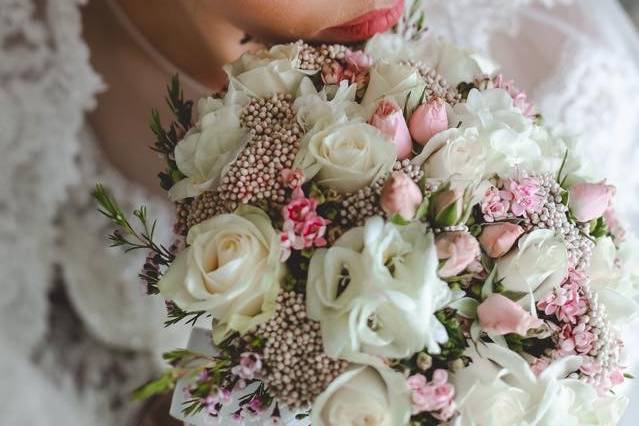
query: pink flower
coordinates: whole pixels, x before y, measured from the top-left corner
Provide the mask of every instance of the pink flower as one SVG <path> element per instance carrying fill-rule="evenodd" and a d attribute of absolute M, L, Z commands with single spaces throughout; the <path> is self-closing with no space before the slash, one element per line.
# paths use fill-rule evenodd
<path fill-rule="evenodd" d="M 477 312 L 481 328 L 485 331 L 500 335 L 516 333 L 525 337 L 529 329 L 539 327 L 544 323 L 525 310 L 521 306 L 502 295 L 495 293 L 491 295 L 478 306 Z"/>
<path fill-rule="evenodd" d="M 582 222 L 588 222 L 602 216 L 608 208 L 615 193 L 615 187 L 602 182 L 600 183 L 579 183 L 572 186 L 569 192 L 569 206 L 577 221 Z"/>
<path fill-rule="evenodd" d="M 620 241 L 624 241 L 626 232 L 623 226 L 619 220 L 614 209 L 609 207 L 604 214 L 604 217 L 609 230 L 615 240 Z"/>
<path fill-rule="evenodd" d="M 491 186 L 485 194 L 481 204 L 481 207 L 484 218 L 488 223 L 507 218 L 507 214 L 510 208 L 510 204 L 508 201 L 501 199 L 500 192 L 495 186 Z"/>
<path fill-rule="evenodd" d="M 295 189 L 300 186 L 301 186 L 304 180 L 304 175 L 303 170 L 297 168 L 293 169 L 287 169 L 283 169 L 280 173 L 280 179 L 283 184 L 291 189 Z"/>
<path fill-rule="evenodd" d="M 240 360 L 238 365 L 234 366 L 231 370 L 231 372 L 240 378 L 246 380 L 253 380 L 262 369 L 262 362 L 260 356 L 257 354 L 249 352 L 245 352 L 240 355 Z"/>
<path fill-rule="evenodd" d="M 521 226 L 507 222 L 501 222 L 496 224 L 485 226 L 479 238 L 479 242 L 489 256 L 493 258 L 497 258 L 505 255 L 513 246 L 517 240 L 524 232 L 523 228 Z"/>
<path fill-rule="evenodd" d="M 531 364 L 531 369 L 536 376 L 539 376 L 550 364 L 552 360 L 551 358 L 544 356 L 543 356 L 539 358 L 535 358 L 533 362 Z"/>
<path fill-rule="evenodd" d="M 591 358 L 585 358 L 585 360 L 580 367 L 580 371 L 584 374 L 588 376 L 593 376 L 599 373 L 602 369 L 602 367 L 600 363 Z"/>
<path fill-rule="evenodd" d="M 524 177 L 517 179 L 507 179 L 503 181 L 503 188 L 500 192 L 501 198 L 510 202 L 510 211 L 517 217 L 523 216 L 528 212 L 537 212 L 542 208 L 543 200 L 538 194 L 540 186 L 538 179 L 531 177 Z"/>
<path fill-rule="evenodd" d="M 470 233 L 458 231 L 456 232 L 448 232 L 440 234 L 436 240 L 436 246 L 438 257 L 445 260 L 439 271 L 440 277 L 451 277 L 459 274 L 467 268 L 480 254 L 480 250 L 479 243 Z"/>
<path fill-rule="evenodd" d="M 524 116 L 531 118 L 535 115 L 535 108 L 533 104 L 528 101 L 527 94 L 522 90 L 521 90 L 514 85 L 513 81 L 508 81 L 500 74 L 493 79 L 493 87 L 503 89 L 507 91 L 513 100 L 514 106 L 518 108 Z"/>
<path fill-rule="evenodd" d="M 324 84 L 333 84 L 333 85 L 337 84 L 344 79 L 344 69 L 340 63 L 333 61 L 324 64 L 322 68 L 321 74 L 321 78 Z"/>
<path fill-rule="evenodd" d="M 397 103 L 391 99 L 382 99 L 379 103 L 372 117 L 370 118 L 369 123 L 389 137 L 395 146 L 396 153 L 399 160 L 410 158 L 412 149 L 412 140 L 410 135 L 401 109 Z"/>
<path fill-rule="evenodd" d="M 414 415 L 424 412 L 429 412 L 441 420 L 445 421 L 452 417 L 455 409 L 454 404 L 455 391 L 453 385 L 448 382 L 448 374 L 446 370 L 438 369 L 434 372 L 432 381 L 428 382 L 425 376 L 418 374 L 408 377 L 407 382 L 409 388 L 412 392 L 412 411 Z"/>
<path fill-rule="evenodd" d="M 442 99 L 436 98 L 417 107 L 411 116 L 409 122 L 410 133 L 413 139 L 419 144 L 424 145 L 436 134 L 448 129 L 448 120 L 445 102 Z"/>
<path fill-rule="evenodd" d="M 300 250 L 312 247 L 321 247 L 326 245 L 326 241 L 323 236 L 324 236 L 329 221 L 318 215 L 316 211 L 317 203 L 313 198 L 306 198 L 300 186 L 294 190 L 292 199 L 287 205 L 282 208 L 282 214 L 284 221 L 282 231 L 280 234 L 280 241 L 282 249 L 281 260 L 284 261 L 290 256 L 292 250 Z"/>
<path fill-rule="evenodd" d="M 579 272 L 572 270 L 561 286 L 538 301 L 537 308 L 542 311 L 547 315 L 554 315 L 562 322 L 575 324 L 578 318 L 586 313 L 588 309 L 588 304 L 586 300 L 582 295 L 580 282 L 585 278 Z"/>
<path fill-rule="evenodd" d="M 373 57 L 360 50 L 348 50 L 345 55 L 346 62 L 349 67 L 358 71 L 367 71 L 374 62 Z"/>
<path fill-rule="evenodd" d="M 389 216 L 398 214 L 407 220 L 413 219 L 417 208 L 421 203 L 423 199 L 422 193 L 418 186 L 407 175 L 400 171 L 397 171 L 392 173 L 383 186 L 381 194 L 380 204 L 385 213 Z"/>

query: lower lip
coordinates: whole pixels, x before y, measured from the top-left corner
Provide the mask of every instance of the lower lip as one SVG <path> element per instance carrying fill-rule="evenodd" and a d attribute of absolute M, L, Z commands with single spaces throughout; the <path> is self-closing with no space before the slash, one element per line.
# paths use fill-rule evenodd
<path fill-rule="evenodd" d="M 322 31 L 322 34 L 334 37 L 344 41 L 359 41 L 367 39 L 378 33 L 384 32 L 395 25 L 401 17 L 404 6 L 404 0 L 397 0 L 395 5 L 389 8 L 372 11 L 353 20 L 338 26 L 329 28 Z"/>

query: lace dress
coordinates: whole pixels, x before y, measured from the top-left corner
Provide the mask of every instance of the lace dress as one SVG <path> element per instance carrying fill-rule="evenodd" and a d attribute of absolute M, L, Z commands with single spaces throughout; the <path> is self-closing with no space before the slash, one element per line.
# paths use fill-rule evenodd
<path fill-rule="evenodd" d="M 127 182 L 102 157 L 94 137 L 84 121 L 84 113 L 94 106 L 94 94 L 103 88 L 99 76 L 90 68 L 87 47 L 81 37 L 79 0 L 0 0 L 0 216 L 0 411 L 3 425 L 126 425 L 138 407 L 127 399 L 131 390 L 156 372 L 160 364 L 158 354 L 170 347 L 183 345 L 188 333 L 183 328 L 168 332 L 162 326 L 163 303 L 158 299 L 144 296 L 136 278 L 142 258 L 134 259 L 107 248 L 104 238 L 110 226 L 96 214 L 89 192 L 97 180 L 111 187 L 127 209 L 145 203 L 153 215 L 160 218 L 159 230 L 170 230 L 172 211 L 168 205 Z M 589 0 L 571 2 L 491 0 L 432 0 L 424 2 L 432 28 L 459 43 L 486 52 L 503 64 L 504 73 L 518 80 L 540 106 L 547 120 L 570 132 L 581 133 L 603 176 L 607 174 L 627 197 L 617 200 L 628 218 L 639 225 L 639 206 L 634 197 L 639 178 L 627 172 L 637 161 L 636 96 L 627 96 L 639 89 L 636 35 L 616 2 Z"/>

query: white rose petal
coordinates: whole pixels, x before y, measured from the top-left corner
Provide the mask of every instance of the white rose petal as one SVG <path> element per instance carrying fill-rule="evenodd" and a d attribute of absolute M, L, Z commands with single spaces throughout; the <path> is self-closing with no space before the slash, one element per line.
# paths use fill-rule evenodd
<path fill-rule="evenodd" d="M 379 359 L 360 356 L 352 358 L 354 363 L 350 368 L 335 379 L 322 394 L 318 396 L 314 402 L 311 413 L 311 423 L 316 426 L 358 425 L 377 426 L 394 426 L 407 424 L 410 417 L 410 404 L 408 388 L 404 377 L 383 364 Z"/>
<path fill-rule="evenodd" d="M 174 151 L 177 167 L 186 177 L 175 184 L 169 191 L 169 198 L 174 201 L 196 196 L 215 187 L 223 173 L 224 169 L 235 160 L 242 148 L 246 132 L 239 124 L 240 105 L 233 105 L 225 106 L 216 100 L 211 100 L 199 105 L 203 114 L 200 118 L 199 125 L 190 130 L 181 142 L 177 144 Z"/>
<path fill-rule="evenodd" d="M 545 229 L 537 229 L 521 238 L 518 243 L 517 249 L 496 261 L 497 275 L 506 290 L 518 293 L 527 294 L 532 292 L 536 300 L 544 296 L 554 288 L 560 285 L 568 269 L 568 252 L 562 239 L 551 230 Z"/>
<path fill-rule="evenodd" d="M 426 177 L 444 180 L 448 180 L 452 177 L 460 180 L 475 181 L 481 180 L 486 173 L 486 163 L 488 155 L 488 148 L 486 143 L 479 138 L 479 131 L 475 128 L 464 129 L 452 128 L 435 135 L 427 143 L 421 153 L 411 161 L 415 164 L 421 165 Z"/>
<path fill-rule="evenodd" d="M 344 124 L 340 123 L 313 133 L 303 142 L 295 160 L 295 166 L 304 170 L 304 175 L 307 180 L 315 177 L 317 183 L 344 193 L 354 192 L 370 185 L 378 179 L 390 172 L 396 159 L 395 148 L 389 138 L 369 124 L 356 122 Z"/>
<path fill-rule="evenodd" d="M 297 68 L 299 49 L 299 45 L 293 43 L 285 45 L 276 45 L 269 50 L 255 53 L 249 52 L 245 53 L 235 62 L 225 65 L 224 69 L 229 79 L 229 90 L 244 92 L 253 97 L 266 97 L 276 93 L 282 93 L 295 94 L 302 80 L 308 73 Z"/>
<path fill-rule="evenodd" d="M 410 92 L 410 97 L 408 103 L 409 108 L 415 108 L 425 87 L 425 82 L 416 68 L 406 64 L 402 64 L 385 62 L 379 62 L 369 69 L 370 78 L 369 83 L 365 94 L 362 100 L 362 105 L 367 105 L 376 104 L 381 98 L 391 98 L 399 105 L 403 107 L 405 105 L 407 97 Z"/>
<path fill-rule="evenodd" d="M 278 235 L 272 227 L 268 216 L 261 210 L 250 207 L 244 207 L 232 214 L 219 215 L 190 228 L 187 238 L 188 247 L 180 253 L 158 284 L 161 293 L 166 299 L 174 301 L 180 308 L 191 311 L 207 310 L 219 323 L 214 335 L 221 339 L 229 329 L 243 332 L 269 318 L 274 308 L 274 303 L 284 271 L 279 260 L 280 246 Z"/>
<path fill-rule="evenodd" d="M 602 426 L 617 424 L 627 404 L 627 398 L 612 395 L 600 397 L 593 386 L 567 376 L 578 369 L 583 361 L 578 356 L 568 356 L 553 362 L 538 377 L 532 372 L 527 362 L 515 352 L 495 344 L 480 343 L 476 347 L 472 342 L 465 355 L 470 357 L 472 361 L 470 365 L 452 375 L 452 381 L 457 392 L 455 400 L 460 414 L 453 421 L 453 426 L 508 426 L 512 425 L 529 426 L 554 426 L 560 418 L 561 424 L 576 426 L 585 424 Z"/>

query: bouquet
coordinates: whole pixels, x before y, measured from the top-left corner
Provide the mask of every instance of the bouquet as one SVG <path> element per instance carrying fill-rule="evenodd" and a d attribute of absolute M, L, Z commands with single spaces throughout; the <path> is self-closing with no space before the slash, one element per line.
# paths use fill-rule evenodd
<path fill-rule="evenodd" d="M 155 149 L 166 159 L 167 169 L 159 177 L 177 211 L 174 244 L 167 248 L 153 241 L 154 226 L 143 207 L 134 212 L 135 222 L 129 219 L 101 185 L 95 193 L 103 213 L 119 227 L 110 237 L 114 245 L 150 251 L 141 275 L 149 292 L 166 298 L 169 325 L 181 322 L 205 324 L 217 351 L 212 355 L 185 349 L 166 353 L 169 368 L 163 376 L 137 390 L 140 398 L 174 389 L 181 379 L 185 416 L 200 413 L 221 418 L 225 405 L 236 404 L 230 416 L 240 421 L 258 417 L 278 422 L 284 409 L 317 426 L 368 425 L 495 425 L 616 424 L 628 401 L 612 390 L 625 379 L 620 327 L 635 316 L 635 275 L 629 267 L 627 240 L 611 206 L 615 187 L 594 178 L 576 142 L 543 126 L 541 113 L 513 83 L 498 73 L 492 62 L 423 31 L 421 17 L 411 14 L 387 34 L 378 34 L 363 46 L 283 44 L 255 53 L 247 53 L 226 68 L 228 88 L 194 103 L 184 100 L 176 77 L 169 86 L 168 102 L 175 117 L 167 129 L 154 112 L 151 127 L 157 138 Z"/>

